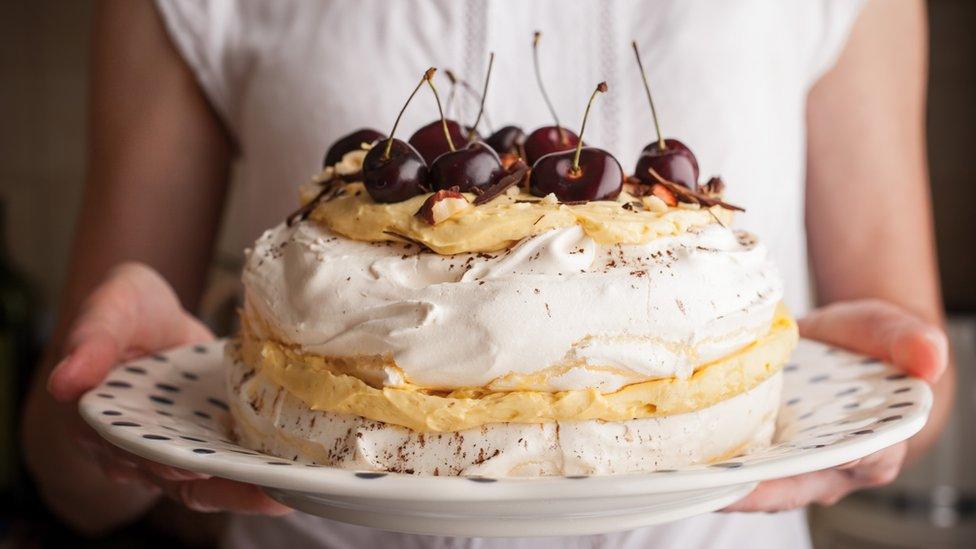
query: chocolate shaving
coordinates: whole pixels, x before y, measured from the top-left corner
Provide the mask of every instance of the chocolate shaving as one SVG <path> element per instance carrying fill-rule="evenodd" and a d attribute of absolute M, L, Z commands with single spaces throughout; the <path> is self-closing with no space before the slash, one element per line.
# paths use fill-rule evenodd
<path fill-rule="evenodd" d="M 511 167 L 508 174 L 504 176 L 496 182 L 484 188 L 482 194 L 478 195 L 473 202 L 475 206 L 487 203 L 507 191 L 508 189 L 521 183 L 529 173 L 530 169 L 525 163 L 520 160 L 514 163 Z"/>
<path fill-rule="evenodd" d="M 582 205 L 587 203 L 591 201 L 585 200 L 578 200 L 574 201 L 561 201 L 557 204 L 571 206 Z"/>
<path fill-rule="evenodd" d="M 744 212 L 744 208 L 727 203 L 723 201 L 689 189 L 681 185 L 663 179 L 658 182 L 663 185 L 674 193 L 678 197 L 679 201 L 689 203 L 697 203 L 707 207 L 718 205 L 726 209 Z"/>
<path fill-rule="evenodd" d="M 312 211 L 320 204 L 328 201 L 340 195 L 344 190 L 337 180 L 335 179 L 329 181 L 315 197 L 307 203 L 286 217 L 286 226 L 292 227 L 296 222 L 306 220 Z"/>
<path fill-rule="evenodd" d="M 697 203 L 707 207 L 718 205 L 726 209 L 745 212 L 744 208 L 725 202 L 718 197 L 726 186 L 720 177 L 713 177 L 698 190 L 693 190 L 665 179 L 652 169 L 651 174 L 659 183 L 674 193 L 680 202 L 691 203 Z M 626 190 L 631 194 L 637 197 L 645 196 L 650 193 L 652 186 L 645 183 L 633 176 L 628 176 L 625 181 Z"/>
<path fill-rule="evenodd" d="M 421 248 L 421 251 L 432 251 L 427 245 L 422 242 L 392 230 L 384 230 L 383 233 L 403 240 L 409 243 L 417 246 Z"/>

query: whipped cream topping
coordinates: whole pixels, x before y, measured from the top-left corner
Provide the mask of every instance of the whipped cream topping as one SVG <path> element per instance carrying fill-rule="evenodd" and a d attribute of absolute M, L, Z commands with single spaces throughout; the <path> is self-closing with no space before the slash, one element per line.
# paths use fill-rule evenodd
<path fill-rule="evenodd" d="M 416 245 L 390 242 L 363 242 L 343 238 L 310 221 L 289 227 L 282 224 L 266 232 L 249 252 L 243 278 L 246 296 L 245 315 L 260 320 L 252 325 L 257 335 L 300 346 L 303 352 L 339 357 L 389 356 L 398 368 L 386 368 L 380 380 L 385 385 L 414 384 L 435 388 L 488 387 L 496 390 L 527 389 L 556 391 L 593 388 L 607 393 L 630 383 L 674 376 L 687 377 L 699 366 L 748 345 L 768 330 L 782 293 L 781 281 L 764 248 L 751 237 L 714 223 L 673 237 L 661 237 L 639 245 L 599 245 L 578 226 L 559 228 L 526 239 L 505 252 L 446 256 L 421 251 Z"/>

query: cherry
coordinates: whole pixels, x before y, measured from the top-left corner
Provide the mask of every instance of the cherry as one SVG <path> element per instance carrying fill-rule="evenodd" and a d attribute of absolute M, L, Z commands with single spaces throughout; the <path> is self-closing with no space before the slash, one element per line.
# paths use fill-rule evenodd
<path fill-rule="evenodd" d="M 651 168 L 664 179 L 682 185 L 694 191 L 697 187 L 699 168 L 695 156 L 687 146 L 675 139 L 668 138 L 661 141 L 656 141 L 649 144 L 643 149 L 635 167 L 635 176 L 643 183 L 652 184 L 658 181 L 650 172 Z"/>
<path fill-rule="evenodd" d="M 363 180 L 365 187 L 375 202 L 390 203 L 403 201 L 425 192 L 424 185 L 428 175 L 428 168 L 420 154 L 408 143 L 398 139 L 387 139 L 388 147 L 378 146 L 370 150 L 364 159 L 363 168 Z M 384 157 L 384 150 L 388 156 Z"/>
<path fill-rule="evenodd" d="M 498 155 L 483 142 L 473 141 L 462 149 L 446 153 L 437 158 L 431 166 L 428 176 L 428 181 L 433 190 L 445 190 L 457 186 L 461 192 L 469 192 L 476 188 L 482 187 L 493 184 L 505 173 Z"/>
<path fill-rule="evenodd" d="M 544 156 L 533 164 L 530 180 L 530 192 L 537 196 L 545 196 L 552 193 L 561 201 L 569 202 L 612 199 L 619 195 L 623 185 L 624 175 L 618 160 L 605 150 L 593 147 L 584 147 L 580 139 L 574 151 L 555 152 Z M 585 111 L 580 133 L 583 133 L 590 108 L 598 93 L 607 92 L 606 82 L 600 82 L 592 94 Z"/>
<path fill-rule="evenodd" d="M 467 142 L 465 137 L 467 133 L 457 121 L 446 119 L 434 121 L 420 128 L 410 137 L 409 142 L 421 155 L 428 164 L 433 162 L 437 157 L 451 150 L 456 146 L 464 146 Z M 445 125 L 452 141 L 449 144 L 444 132 Z"/>
<path fill-rule="evenodd" d="M 574 132 L 559 126 L 546 126 L 535 129 L 526 139 L 524 145 L 526 160 L 530 165 L 543 156 L 556 152 L 572 150 L 580 143 L 580 139 Z"/>
<path fill-rule="evenodd" d="M 387 137 L 377 130 L 364 128 L 351 133 L 339 139 L 331 145 L 326 154 L 323 161 L 323 168 L 334 165 L 342 160 L 343 156 L 347 153 L 361 149 L 364 143 L 371 144 L 378 140 Z"/>
<path fill-rule="evenodd" d="M 434 67 L 425 72 L 423 77 L 408 98 L 398 115 L 388 138 L 383 142 L 371 148 L 364 158 L 363 167 L 363 184 L 374 201 L 386 203 L 403 201 L 424 192 L 428 170 L 424 159 L 410 144 L 394 138 L 397 127 L 407 107 L 424 82 L 429 83 L 436 71 Z"/>
<path fill-rule="evenodd" d="M 441 154 L 431 165 L 428 180 L 433 190 L 445 190 L 456 186 L 463 192 L 493 184 L 505 173 L 497 153 L 483 143 L 474 140 L 476 135 L 474 130 L 478 125 L 484 112 L 484 105 L 494 59 L 494 53 L 490 53 L 488 69 L 478 117 L 470 127 L 467 139 L 471 140 L 466 147 Z"/>
<path fill-rule="evenodd" d="M 651 184 L 656 183 L 657 179 L 651 174 L 651 168 L 663 178 L 693 190 L 697 189 L 699 172 L 698 164 L 695 156 L 689 148 L 676 139 L 663 139 L 646 72 L 642 64 L 636 40 L 632 45 L 642 78 L 650 108 L 657 137 L 656 141 L 648 145 L 643 149 L 635 167 L 635 176 L 644 183 Z"/>
<path fill-rule="evenodd" d="M 524 156 L 523 149 L 526 138 L 524 131 L 516 126 L 510 125 L 502 128 L 496 131 L 486 139 L 486 143 L 499 154 L 514 154 L 520 157 Z"/>
<path fill-rule="evenodd" d="M 557 114 L 545 89 L 539 66 L 538 55 L 538 48 L 541 32 L 537 31 L 533 35 L 533 64 L 538 87 L 549 110 L 555 122 L 555 126 L 544 126 L 535 130 L 526 138 L 524 146 L 526 159 L 529 164 L 534 164 L 536 160 L 547 154 L 555 152 L 573 149 L 579 142 L 579 137 L 574 133 L 562 127 Z"/>

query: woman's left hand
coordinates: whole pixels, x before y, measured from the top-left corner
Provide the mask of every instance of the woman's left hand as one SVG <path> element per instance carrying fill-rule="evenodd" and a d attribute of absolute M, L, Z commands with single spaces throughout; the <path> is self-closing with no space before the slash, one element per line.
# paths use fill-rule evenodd
<path fill-rule="evenodd" d="M 821 341 L 890 362 L 906 373 L 935 384 L 948 366 L 948 341 L 942 330 L 887 302 L 876 300 L 859 300 L 833 304 L 815 311 L 798 322 L 802 337 Z M 785 478 L 762 482 L 746 497 L 723 510 L 730 512 L 777 512 L 803 507 L 813 503 L 832 505 L 855 490 L 887 484 L 897 478 L 909 446 L 906 441 L 855 461 L 831 469 Z"/>

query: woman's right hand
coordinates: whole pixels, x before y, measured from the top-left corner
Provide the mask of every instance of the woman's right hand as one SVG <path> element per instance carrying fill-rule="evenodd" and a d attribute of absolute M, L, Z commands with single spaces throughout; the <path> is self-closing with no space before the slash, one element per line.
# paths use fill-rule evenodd
<path fill-rule="evenodd" d="M 143 264 L 127 263 L 116 267 L 86 300 L 68 335 L 64 356 L 49 376 L 47 386 L 49 393 L 59 402 L 74 402 L 84 393 L 98 385 L 116 364 L 147 354 L 174 347 L 213 340 L 213 335 L 201 322 L 183 309 L 174 291 L 158 273 Z M 279 515 L 288 513 L 290 509 L 273 500 L 256 486 L 208 476 L 149 461 L 120 450 L 99 437 L 86 425 L 76 439 L 99 464 L 107 477 L 122 482 L 137 482 L 155 491 L 161 491 L 191 509 L 199 511 L 227 511 L 256 514 Z"/>

